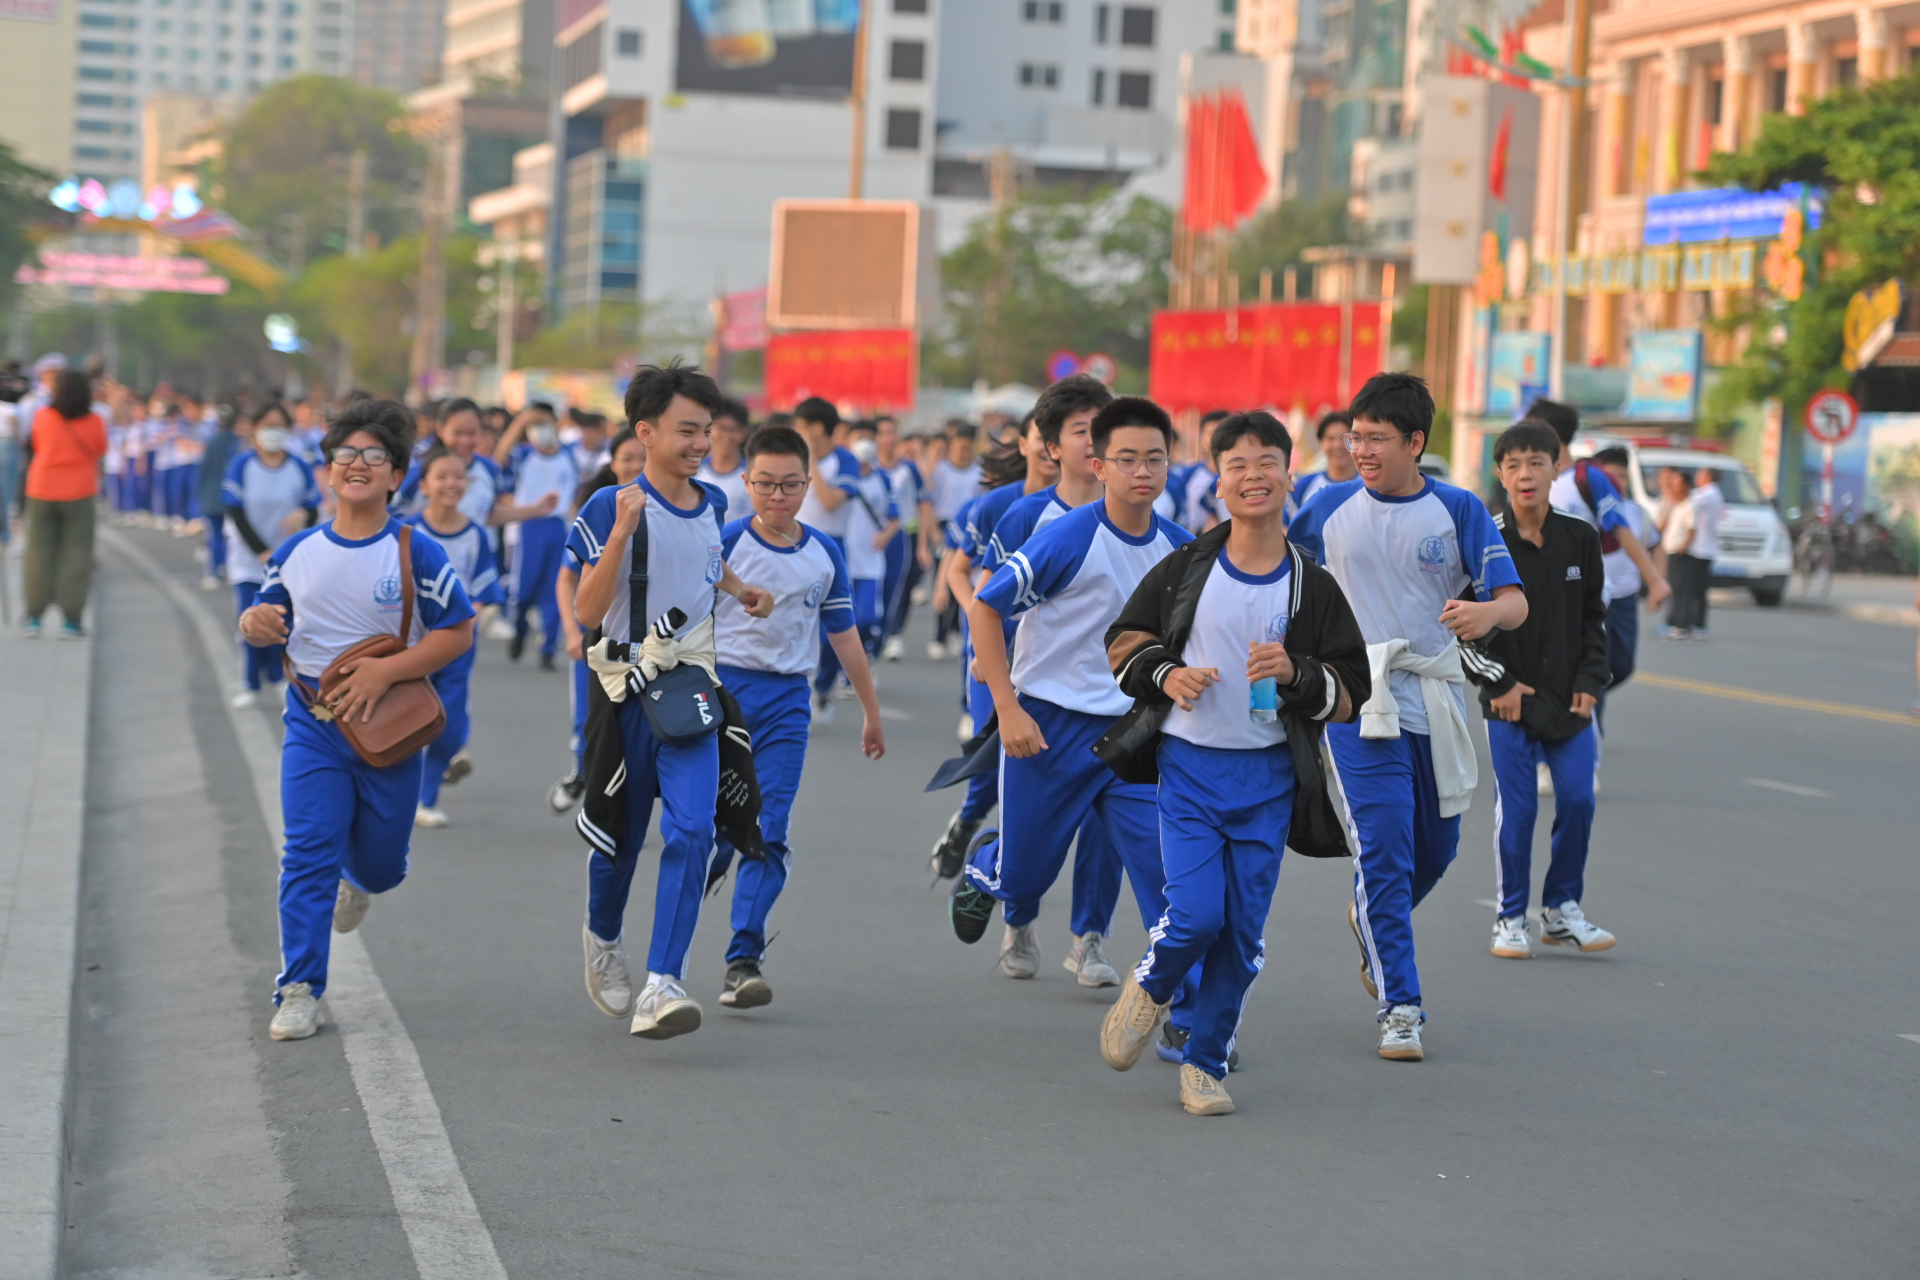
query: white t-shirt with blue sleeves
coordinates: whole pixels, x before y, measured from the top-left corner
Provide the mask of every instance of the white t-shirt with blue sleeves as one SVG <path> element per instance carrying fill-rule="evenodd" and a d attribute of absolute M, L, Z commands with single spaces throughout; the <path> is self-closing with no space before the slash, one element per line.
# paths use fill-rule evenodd
<path fill-rule="evenodd" d="M 487 524 L 504 486 L 500 467 L 489 457 L 476 453 L 468 462 L 466 468 L 468 487 L 457 507 L 468 519 L 483 525 Z M 424 476 L 422 462 L 416 459 L 403 485 L 396 505 L 412 514 L 424 509 L 425 501 L 419 492 Z"/>
<path fill-rule="evenodd" d="M 1019 616 L 1011 673 L 1013 685 L 1019 693 L 1085 714 L 1119 716 L 1130 708 L 1133 700 L 1119 689 L 1107 661 L 1105 634 L 1144 575 L 1175 548 L 1191 541 L 1191 534 L 1155 514 L 1150 530 L 1136 538 L 1113 525 L 1103 500 L 1065 512 L 1038 531 L 981 587 L 977 597 L 1005 617 Z"/>
<path fill-rule="evenodd" d="M 1469 491 L 1426 478 L 1420 493 L 1404 496 L 1379 496 L 1358 479 L 1324 485 L 1303 507 L 1290 529 L 1288 538 L 1332 573 L 1349 601 L 1368 645 L 1404 637 L 1418 656 L 1437 656 L 1455 640 L 1439 619 L 1442 608 L 1470 587 L 1483 603 L 1500 587 L 1521 585 L 1507 546 L 1485 505 Z M 1398 670 L 1390 676 L 1403 732 L 1430 733 L 1418 676 Z M 1456 685 L 1453 692 L 1465 712 L 1464 692 Z"/>
<path fill-rule="evenodd" d="M 829 511 L 810 484 L 797 517 L 801 522 L 833 538 L 842 539 L 846 537 L 851 504 L 845 501 L 837 508 Z M 835 448 L 817 463 L 829 483 L 845 490 L 844 482 L 848 476 L 858 477 L 860 469 L 859 461 L 846 448 Z"/>
<path fill-rule="evenodd" d="M 722 536 L 725 559 L 741 579 L 774 594 L 774 611 L 765 619 L 752 617 L 736 599 L 722 596 L 715 611 L 717 661 L 723 665 L 784 675 L 806 675 L 814 672 L 819 660 L 819 628 L 823 625 L 830 634 L 851 630 L 856 624 L 845 562 L 835 542 L 802 524 L 799 542 L 789 546 L 753 527 L 749 518 L 727 524 Z"/>
<path fill-rule="evenodd" d="M 501 584 L 497 558 L 490 532 L 482 525 L 469 520 L 463 528 L 451 534 L 442 534 L 428 525 L 423 513 L 408 517 L 406 523 L 437 543 L 444 551 L 472 602 L 483 605 L 506 605 L 506 598 Z"/>
<path fill-rule="evenodd" d="M 677 508 L 668 503 L 643 475 L 635 481 L 648 496 L 644 513 L 649 537 L 647 599 L 640 615 L 643 630 L 675 606 L 686 614 L 686 624 L 675 634 L 682 635 L 713 613 L 717 586 L 723 576 L 725 499 L 719 491 L 694 481 L 699 500 L 693 508 Z M 571 529 L 566 546 L 577 567 L 597 564 L 617 517 L 617 495 L 626 485 L 600 489 L 587 500 Z M 629 575 L 619 574 L 612 601 L 601 629 L 605 637 L 618 641 L 631 641 Z"/>
<path fill-rule="evenodd" d="M 1195 700 L 1191 712 L 1174 703 L 1163 723 L 1163 733 L 1209 749 L 1261 750 L 1286 741 L 1283 722 L 1255 723 L 1250 718 L 1251 687 L 1246 671 L 1252 643 L 1285 642 L 1291 612 L 1291 555 L 1285 556 L 1276 570 L 1256 577 L 1233 566 L 1223 548 L 1212 568 L 1197 605 L 1192 627 L 1182 653 L 1183 666 L 1215 669 L 1218 679 Z"/>
<path fill-rule="evenodd" d="M 894 496 L 899 515 L 906 529 L 916 528 L 919 506 L 926 496 L 926 489 L 918 468 L 910 459 L 903 459 L 886 471 Z"/>
<path fill-rule="evenodd" d="M 1637 505 L 1620 495 L 1609 476 L 1596 464 L 1586 468 L 1588 487 L 1594 498 L 1590 505 L 1581 493 L 1576 470 L 1571 468 L 1557 476 L 1550 489 L 1549 500 L 1553 507 L 1584 521 L 1602 533 L 1616 532 L 1623 527 L 1635 533 L 1645 545 L 1651 545 L 1641 535 L 1629 509 L 1638 510 Z M 1606 569 L 1606 598 L 1610 601 L 1626 594 L 1638 594 L 1641 580 L 1637 568 L 1623 549 L 1604 554 Z M 1621 572 L 1617 566 L 1624 563 L 1627 572 Z"/>
<path fill-rule="evenodd" d="M 843 473 L 838 486 L 850 495 L 841 510 L 846 513 L 844 537 L 846 566 L 851 578 L 878 581 L 885 577 L 885 546 L 875 547 L 874 541 L 880 531 L 898 515 L 887 473 L 877 468 L 862 477 L 857 460 L 852 470 Z"/>
<path fill-rule="evenodd" d="M 399 557 L 399 521 L 390 519 L 381 532 L 365 540 L 347 540 L 336 534 L 332 520 L 291 536 L 271 558 L 256 603 L 288 606 L 290 635 L 286 652 L 297 675 L 314 680 L 344 651 L 374 635 L 399 636 L 404 604 Z M 474 615 L 470 600 L 444 550 L 433 538 L 413 537 L 411 551 L 416 594 L 412 635 L 403 638 L 408 645 L 416 643 L 429 631 L 456 625 Z"/>
<path fill-rule="evenodd" d="M 252 448 L 238 453 L 227 466 L 222 485 L 222 502 L 242 509 L 256 534 L 265 542 L 271 554 L 291 536 L 284 526 L 293 514 L 318 507 L 321 498 L 311 469 L 304 461 L 288 453 L 278 467 L 269 467 Z M 231 517 L 224 520 L 230 546 L 227 569 L 229 583 L 259 583 L 265 578 L 266 566 L 247 545 Z"/>
<path fill-rule="evenodd" d="M 722 473 L 713 468 L 710 458 L 702 463 L 697 474 L 697 479 L 717 489 L 726 497 L 728 510 L 745 510 L 750 508 L 746 480 L 747 462 L 743 453 L 734 471 Z"/>
<path fill-rule="evenodd" d="M 1026 494 L 1013 501 L 994 523 L 983 550 L 976 556 L 978 566 L 990 572 L 996 570 L 1016 552 L 1022 548 L 1035 531 L 1074 508 L 1058 497 L 1057 486 L 1049 486 L 1030 494 Z"/>
<path fill-rule="evenodd" d="M 563 444 L 551 455 L 544 454 L 529 443 L 515 446 L 509 456 L 507 480 L 517 506 L 534 506 L 551 493 L 558 498 L 552 517 L 564 520 L 572 509 L 574 498 L 584 477 L 584 466 L 577 447 Z"/>

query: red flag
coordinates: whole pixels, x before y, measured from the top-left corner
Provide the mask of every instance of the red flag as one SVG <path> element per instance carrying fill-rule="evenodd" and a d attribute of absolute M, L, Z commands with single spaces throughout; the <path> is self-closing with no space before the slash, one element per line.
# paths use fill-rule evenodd
<path fill-rule="evenodd" d="M 1182 220 L 1189 230 L 1202 232 L 1235 225 L 1256 211 L 1269 183 L 1244 101 L 1238 91 L 1230 89 L 1216 94 L 1202 94 L 1189 100 L 1186 136 L 1186 177 Z"/>
<path fill-rule="evenodd" d="M 1251 215 L 1258 207 L 1267 189 L 1269 178 L 1260 160 L 1259 150 L 1244 101 L 1237 90 L 1229 90 L 1220 98 L 1218 127 L 1222 135 L 1223 153 L 1222 177 L 1226 196 L 1222 208 L 1224 225 L 1233 225 Z"/>
<path fill-rule="evenodd" d="M 1510 107 L 1503 115 L 1498 126 L 1489 167 L 1489 192 L 1495 200 L 1505 201 L 1510 154 L 1511 136 L 1513 121 L 1513 112 Z"/>
<path fill-rule="evenodd" d="M 1186 171 L 1182 221 L 1191 231 L 1206 231 L 1213 225 L 1210 216 L 1215 196 L 1214 156 L 1218 117 L 1213 100 L 1202 94 L 1189 100 L 1186 133 Z"/>

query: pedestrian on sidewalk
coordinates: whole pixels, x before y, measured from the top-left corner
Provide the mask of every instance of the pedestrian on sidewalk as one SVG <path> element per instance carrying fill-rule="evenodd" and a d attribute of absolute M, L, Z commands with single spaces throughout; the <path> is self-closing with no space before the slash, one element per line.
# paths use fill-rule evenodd
<path fill-rule="evenodd" d="M 1700 544 L 1696 511 L 1686 475 L 1676 467 L 1663 468 L 1659 479 L 1663 497 L 1654 517 L 1660 531 L 1660 540 L 1668 555 L 1668 575 L 1673 591 L 1665 640 L 1684 641 L 1694 638 L 1696 630 L 1705 631 L 1707 593 L 1712 564 L 1695 553 Z"/>
<path fill-rule="evenodd" d="M 95 497 L 107 444 L 105 422 L 92 410 L 92 382 L 82 370 L 61 369 L 54 380 L 52 401 L 33 416 L 29 446 L 32 453 L 25 484 L 27 533 L 25 571 L 26 632 L 30 638 L 42 634 L 44 612 L 56 599 L 62 614 L 61 638 L 82 638 L 82 617 L 90 591 L 95 525 Z"/>

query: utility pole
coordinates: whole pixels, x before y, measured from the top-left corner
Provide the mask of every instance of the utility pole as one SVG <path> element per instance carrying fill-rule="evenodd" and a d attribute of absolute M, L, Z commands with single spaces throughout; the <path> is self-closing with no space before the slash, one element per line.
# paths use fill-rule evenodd
<path fill-rule="evenodd" d="M 851 92 L 848 101 L 852 116 L 852 144 L 849 175 L 849 200 L 864 200 L 865 141 L 866 129 L 866 88 L 871 0 L 860 0 L 854 36 L 854 51 Z"/>
<path fill-rule="evenodd" d="M 1004 146 L 990 157 L 988 167 L 991 207 L 990 245 L 992 253 L 991 276 L 981 293 L 981 330 L 977 357 L 980 369 L 989 380 L 1005 381 L 1002 356 L 1003 342 L 1000 330 L 1001 308 L 1006 290 L 1006 242 L 1007 222 L 1017 194 L 1017 170 L 1015 156 Z"/>
<path fill-rule="evenodd" d="M 363 147 L 351 152 L 348 165 L 346 251 L 348 256 L 356 259 L 364 256 L 366 231 L 366 209 L 369 156 Z"/>
<path fill-rule="evenodd" d="M 1568 265 L 1576 251 L 1578 239 L 1578 211 L 1587 205 L 1589 190 L 1587 95 L 1592 38 L 1593 0 L 1572 0 L 1567 41 L 1563 170 L 1559 187 L 1561 225 L 1558 236 L 1559 260 L 1555 283 L 1551 357 L 1549 363 L 1550 395 L 1557 400 L 1565 397 L 1565 372 L 1568 360 L 1569 317 L 1566 290 Z"/>
<path fill-rule="evenodd" d="M 453 179 L 450 162 L 451 141 L 460 128 L 461 105 L 457 102 L 411 120 L 408 128 L 428 147 L 428 164 L 421 199 L 422 237 L 421 258 L 416 282 L 415 323 L 409 362 L 409 402 L 428 399 L 431 381 L 444 364 L 445 286 L 445 234 L 449 218 L 448 189 Z"/>

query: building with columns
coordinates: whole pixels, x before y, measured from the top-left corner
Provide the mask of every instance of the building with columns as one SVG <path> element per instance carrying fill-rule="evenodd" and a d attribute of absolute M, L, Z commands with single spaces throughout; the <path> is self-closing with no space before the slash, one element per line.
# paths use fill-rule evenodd
<path fill-rule="evenodd" d="M 1710 312 L 1726 305 L 1727 289 L 1683 285 L 1678 271 L 1647 286 L 1643 267 L 1638 288 L 1600 287 L 1600 264 L 1642 251 L 1648 197 L 1688 190 L 1712 151 L 1737 150 L 1754 139 L 1768 113 L 1803 113 L 1807 103 L 1845 84 L 1901 74 L 1920 47 L 1920 3 L 1865 8 L 1850 0 L 1792 4 L 1731 0 L 1596 0 L 1585 145 L 1567 176 L 1567 97 L 1549 93 L 1544 101 L 1534 258 L 1546 265 L 1557 259 L 1563 175 L 1571 178 L 1575 268 L 1569 275 L 1568 362 L 1620 364 L 1631 332 L 1649 328 L 1703 326 Z M 1527 51 L 1553 65 L 1564 65 L 1567 41 L 1561 2 L 1548 0 L 1535 13 L 1526 32 Z M 1536 286 L 1530 327 L 1550 328 L 1550 298 Z M 1592 269 L 1593 287 L 1574 288 L 1582 258 Z M 1709 347 L 1709 363 L 1723 362 L 1733 353 Z"/>

